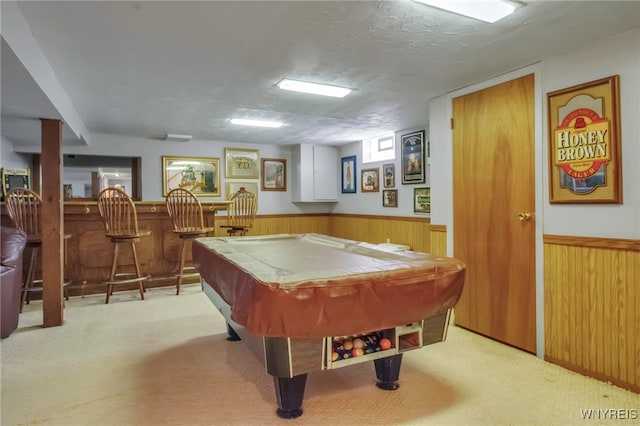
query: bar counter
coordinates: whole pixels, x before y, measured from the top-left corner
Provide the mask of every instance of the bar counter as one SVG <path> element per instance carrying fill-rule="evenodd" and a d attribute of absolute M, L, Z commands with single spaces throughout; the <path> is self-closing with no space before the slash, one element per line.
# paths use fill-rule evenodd
<path fill-rule="evenodd" d="M 68 291 L 71 296 L 104 292 L 107 286 L 101 284 L 109 277 L 113 246 L 109 238 L 105 237 L 105 229 L 95 200 L 64 201 L 64 232 L 72 236 L 66 241 L 65 266 L 65 278 L 71 281 Z M 151 235 L 142 238 L 137 246 L 137 251 L 143 272 L 152 276 L 147 287 L 171 285 L 175 283 L 174 273 L 178 263 L 181 240 L 172 232 L 172 225 L 163 199 L 159 201 L 134 201 L 137 211 L 139 228 L 151 230 Z M 201 201 L 206 225 L 219 227 L 215 217 L 216 213 L 227 208 L 229 201 Z M 122 247 L 120 258 L 123 269 L 133 271 L 133 264 L 129 247 Z M 2 214 L 2 224 L 11 223 L 3 205 Z M 191 265 L 191 251 L 189 247 L 186 265 Z M 130 288 L 122 285 L 116 291 Z M 184 283 L 198 282 L 197 278 Z M 135 285 L 131 285 L 131 289 L 135 289 Z"/>

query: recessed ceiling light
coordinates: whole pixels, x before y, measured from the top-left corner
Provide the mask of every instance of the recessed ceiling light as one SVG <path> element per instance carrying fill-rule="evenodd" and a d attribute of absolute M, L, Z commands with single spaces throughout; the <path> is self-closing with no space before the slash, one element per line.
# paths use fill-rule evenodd
<path fill-rule="evenodd" d="M 509 0 L 418 0 L 414 1 L 447 11 L 462 15 L 486 22 L 493 23 L 509 15 L 522 5 Z"/>
<path fill-rule="evenodd" d="M 268 121 L 255 120 L 245 119 L 232 119 L 230 123 L 237 125 L 242 125 L 259 127 L 278 128 L 284 124 L 282 122 Z"/>
<path fill-rule="evenodd" d="M 342 87 L 294 80 L 285 78 L 278 83 L 277 85 L 280 89 L 326 96 L 336 97 L 340 98 L 344 97 L 350 93 L 351 89 Z"/>

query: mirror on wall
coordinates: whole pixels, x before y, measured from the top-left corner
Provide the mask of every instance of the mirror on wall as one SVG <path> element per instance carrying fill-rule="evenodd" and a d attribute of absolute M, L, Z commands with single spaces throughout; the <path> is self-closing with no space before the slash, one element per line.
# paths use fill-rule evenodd
<path fill-rule="evenodd" d="M 65 200 L 69 201 L 89 199 L 96 199 L 100 191 L 105 188 L 117 186 L 121 188 L 135 200 L 141 200 L 141 185 L 139 172 L 141 161 L 141 157 L 124 157 L 89 155 L 65 154 L 63 160 L 63 191 Z"/>

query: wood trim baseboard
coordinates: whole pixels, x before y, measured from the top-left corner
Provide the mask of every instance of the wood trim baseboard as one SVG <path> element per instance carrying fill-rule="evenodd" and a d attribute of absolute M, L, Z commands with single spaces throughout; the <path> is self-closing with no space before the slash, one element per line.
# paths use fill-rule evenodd
<path fill-rule="evenodd" d="M 601 248 L 606 249 L 617 249 L 635 251 L 640 251 L 640 240 L 596 237 L 562 236 L 564 235 L 548 235 L 543 235 L 543 244 L 567 245 L 577 247 Z"/>

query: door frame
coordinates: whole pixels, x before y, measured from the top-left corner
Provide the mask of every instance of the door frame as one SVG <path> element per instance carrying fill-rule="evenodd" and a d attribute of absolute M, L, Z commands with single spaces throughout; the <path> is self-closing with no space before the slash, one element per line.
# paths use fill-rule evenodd
<path fill-rule="evenodd" d="M 432 181 L 435 174 L 442 184 L 432 188 L 432 206 L 431 223 L 447 225 L 447 256 L 453 256 L 453 165 L 453 134 L 450 123 L 453 116 L 452 99 L 522 77 L 529 74 L 534 74 L 534 142 L 535 162 L 534 166 L 535 178 L 535 259 L 536 280 L 535 285 L 536 303 L 536 357 L 544 358 L 544 294 L 543 223 L 545 204 L 543 198 L 548 179 L 545 172 L 546 156 L 543 126 L 545 109 L 542 82 L 542 61 L 511 72 L 448 93 L 430 101 L 429 125 L 432 157 L 431 168 Z"/>

